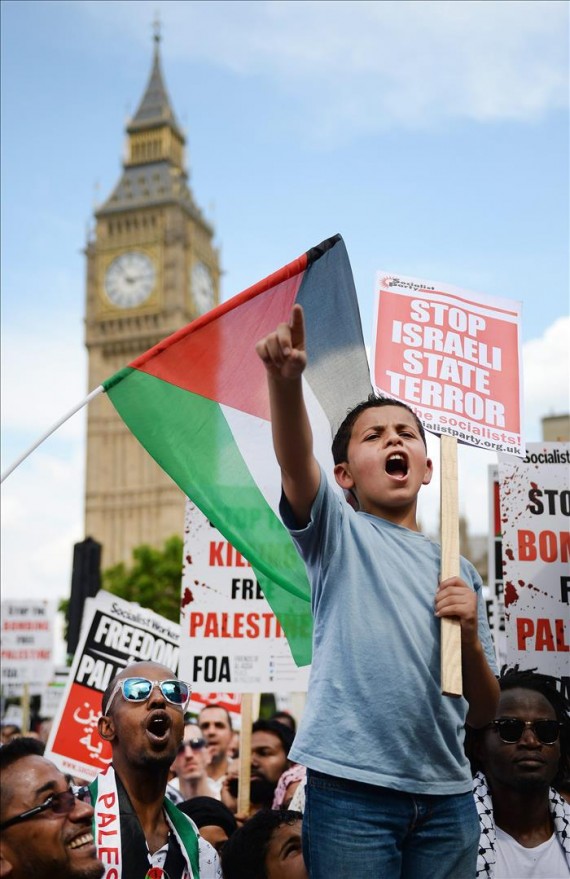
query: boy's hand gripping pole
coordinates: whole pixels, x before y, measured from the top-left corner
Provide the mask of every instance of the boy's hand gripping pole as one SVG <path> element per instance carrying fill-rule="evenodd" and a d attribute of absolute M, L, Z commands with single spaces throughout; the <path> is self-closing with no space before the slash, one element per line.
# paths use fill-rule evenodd
<path fill-rule="evenodd" d="M 440 441 L 441 498 L 440 502 L 441 522 L 441 580 L 460 575 L 459 558 L 458 478 L 457 459 L 457 440 L 453 437 L 442 435 Z M 458 618 L 447 617 L 441 619 L 441 687 L 443 695 L 456 696 L 462 695 L 461 638 L 461 626 Z"/>

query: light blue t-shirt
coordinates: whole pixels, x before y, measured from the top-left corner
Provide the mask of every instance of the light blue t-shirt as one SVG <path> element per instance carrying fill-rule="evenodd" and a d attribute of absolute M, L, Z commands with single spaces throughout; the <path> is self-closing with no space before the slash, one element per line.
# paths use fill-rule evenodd
<path fill-rule="evenodd" d="M 434 616 L 434 602 L 440 569 L 440 546 L 423 535 L 364 512 L 357 512 L 333 490 L 322 470 L 321 481 L 308 526 L 298 530 L 285 497 L 281 503 L 281 514 L 305 562 L 312 589 L 312 608 L 314 621 L 313 656 L 307 703 L 289 758 L 312 769 L 340 777 L 412 793 L 455 794 L 471 791 L 473 781 L 463 747 L 465 717 L 468 706 L 464 698 L 443 696 L 440 690 L 440 620 Z M 461 578 L 478 593 L 479 637 L 492 670 L 496 673 L 496 665 L 479 576 L 471 563 L 461 558 Z"/>

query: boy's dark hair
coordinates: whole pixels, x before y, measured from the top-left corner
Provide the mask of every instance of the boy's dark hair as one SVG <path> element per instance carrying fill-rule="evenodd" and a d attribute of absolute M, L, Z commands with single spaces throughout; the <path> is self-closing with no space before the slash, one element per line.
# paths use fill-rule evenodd
<path fill-rule="evenodd" d="M 286 755 L 288 755 L 289 751 L 292 746 L 294 738 L 293 730 L 285 724 L 277 720 L 272 720 L 259 719 L 252 724 L 252 733 L 259 732 L 268 732 L 273 734 L 279 738 L 281 742 Z"/>
<path fill-rule="evenodd" d="M 551 784 L 557 789 L 564 779 L 570 775 L 570 705 L 568 701 L 556 687 L 556 678 L 539 673 L 534 669 L 520 670 L 518 664 L 510 668 L 503 666 L 498 682 L 501 692 L 516 688 L 528 689 L 540 693 L 551 705 L 554 710 L 556 718 L 562 725 L 560 733 L 560 748 L 561 756 L 557 773 Z M 476 743 L 482 739 L 485 729 L 475 729 L 467 727 L 465 749 L 470 762 L 473 775 L 478 771 L 484 771 L 477 754 Z"/>
<path fill-rule="evenodd" d="M 336 433 L 332 445 L 332 452 L 335 465 L 348 460 L 348 447 L 352 433 L 352 429 L 356 420 L 362 412 L 370 408 L 389 406 L 398 406 L 406 410 L 413 416 L 427 452 L 427 445 L 424 427 L 415 412 L 406 404 L 398 400 L 387 397 L 380 397 L 371 392 L 366 400 L 362 401 L 349 411 Z"/>
<path fill-rule="evenodd" d="M 265 860 L 271 838 L 276 829 L 286 824 L 292 825 L 303 818 L 302 813 L 288 810 L 278 810 L 262 809 L 235 831 L 223 847 L 221 859 L 224 879 L 267 879 Z"/>

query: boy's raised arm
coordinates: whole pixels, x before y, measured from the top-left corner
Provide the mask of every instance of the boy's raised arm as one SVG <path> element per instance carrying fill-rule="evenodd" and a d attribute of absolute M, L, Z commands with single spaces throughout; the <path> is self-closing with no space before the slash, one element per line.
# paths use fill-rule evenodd
<path fill-rule="evenodd" d="M 309 521 L 311 507 L 318 490 L 320 479 L 320 469 L 313 452 L 313 438 L 302 390 L 302 374 L 307 363 L 303 309 L 299 304 L 293 306 L 289 323 L 279 324 L 276 330 L 257 343 L 256 351 L 266 367 L 270 401 L 273 441 L 276 455 L 281 471 L 283 489 L 299 526 L 303 527 Z"/>

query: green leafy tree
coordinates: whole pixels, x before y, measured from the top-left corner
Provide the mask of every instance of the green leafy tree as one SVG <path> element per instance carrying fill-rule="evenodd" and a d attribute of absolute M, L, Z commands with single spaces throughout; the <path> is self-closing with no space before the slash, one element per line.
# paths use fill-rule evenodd
<path fill-rule="evenodd" d="M 165 542 L 163 549 L 157 549 L 147 545 L 142 545 L 133 549 L 133 564 L 128 567 L 122 562 L 103 571 L 102 576 L 103 588 L 122 599 L 132 602 L 136 602 L 142 606 L 151 609 L 165 618 L 178 623 L 180 618 L 181 581 L 182 575 L 183 541 L 179 536 L 173 536 Z"/>

